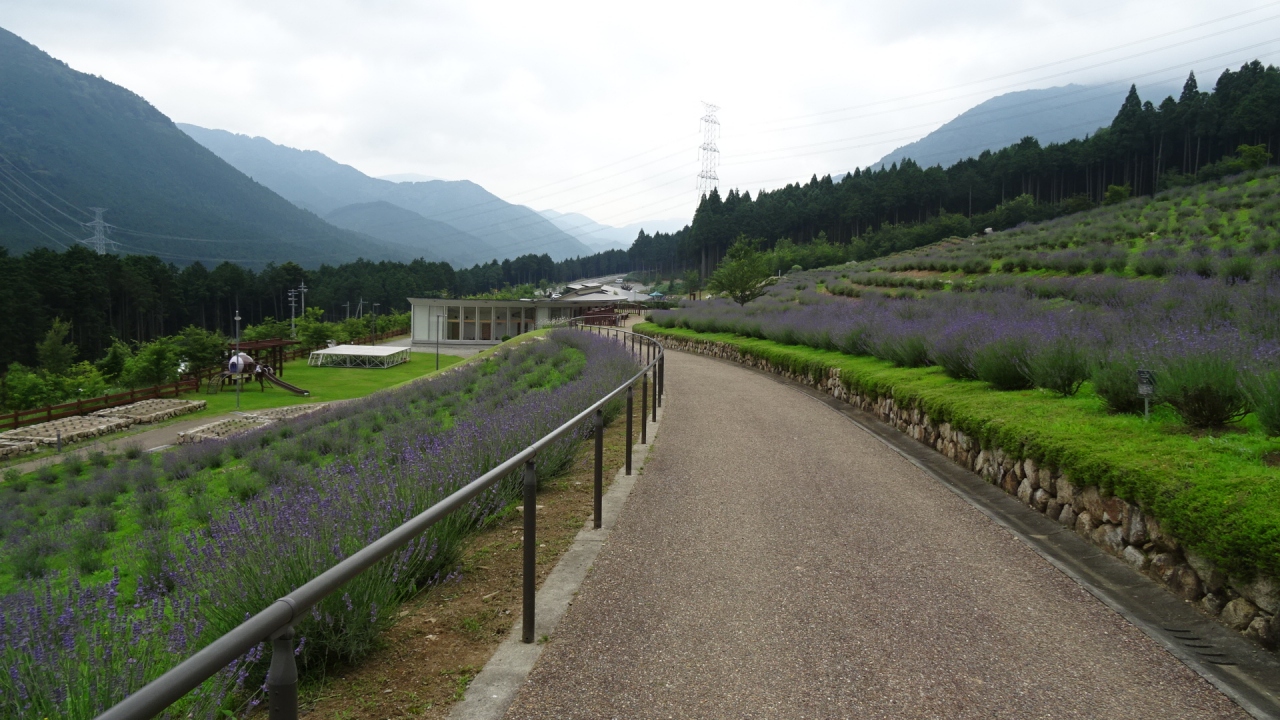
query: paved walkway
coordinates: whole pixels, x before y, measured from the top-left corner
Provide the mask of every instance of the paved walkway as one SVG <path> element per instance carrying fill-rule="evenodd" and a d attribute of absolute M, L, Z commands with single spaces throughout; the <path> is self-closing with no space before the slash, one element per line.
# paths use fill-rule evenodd
<path fill-rule="evenodd" d="M 1223 695 L 985 516 L 824 404 L 750 371 L 701 357 L 672 352 L 667 361 L 668 396 L 662 433 L 608 544 L 507 718 L 1240 718 L 1246 715 Z"/>

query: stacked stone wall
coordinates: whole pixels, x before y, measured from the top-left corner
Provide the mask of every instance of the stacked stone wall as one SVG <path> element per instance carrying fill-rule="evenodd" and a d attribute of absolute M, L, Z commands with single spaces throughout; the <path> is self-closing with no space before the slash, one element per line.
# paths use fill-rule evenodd
<path fill-rule="evenodd" d="M 1198 609 L 1274 651 L 1280 638 L 1280 582 L 1260 576 L 1250 580 L 1229 577 L 1208 560 L 1185 547 L 1139 506 L 1112 495 L 1086 478 L 1076 478 L 1028 457 L 1018 457 L 1000 448 L 981 448 L 978 442 L 947 423 L 937 423 L 919 408 L 901 405 L 891 397 L 871 398 L 851 391 L 841 380 L 839 368 L 829 368 L 817 377 L 791 372 L 725 343 L 664 336 L 659 337 L 665 348 L 715 357 L 772 373 L 817 389 L 871 414 L 1018 498 L 1026 507 L 1044 514 L 1159 583 Z"/>

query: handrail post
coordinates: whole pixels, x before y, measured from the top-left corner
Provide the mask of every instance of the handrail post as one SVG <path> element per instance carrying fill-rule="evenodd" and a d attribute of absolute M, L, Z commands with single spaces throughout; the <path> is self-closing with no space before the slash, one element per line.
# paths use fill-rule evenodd
<path fill-rule="evenodd" d="M 628 386 L 627 393 L 626 416 L 626 447 L 625 470 L 627 477 L 632 474 L 633 429 L 633 386 Z"/>
<path fill-rule="evenodd" d="M 652 418 L 653 422 L 657 422 L 657 416 L 659 405 L 659 385 L 658 368 L 656 363 L 652 370 L 653 376 L 652 391 L 653 395 L 652 402 Z"/>
<path fill-rule="evenodd" d="M 657 404 L 660 408 L 662 398 L 665 393 L 665 355 L 659 355 L 658 364 L 657 368 L 658 374 L 657 384 L 658 384 Z"/>
<path fill-rule="evenodd" d="M 647 444 L 648 399 L 648 374 L 646 370 L 642 375 L 641 410 L 640 416 L 641 418 L 641 425 L 640 440 L 642 445 Z"/>
<path fill-rule="evenodd" d="M 523 482 L 524 508 L 523 605 L 522 632 L 522 642 L 533 643 L 535 630 L 536 540 L 536 470 L 535 461 L 531 459 L 525 463 Z"/>
<path fill-rule="evenodd" d="M 603 409 L 598 407 L 595 414 L 595 446 L 594 469 L 594 528 L 599 530 L 602 526 L 603 463 L 603 440 L 604 432 Z"/>
<path fill-rule="evenodd" d="M 267 678 L 267 683 L 269 698 L 269 720 L 296 720 L 298 716 L 297 704 L 298 692 L 297 684 L 298 676 L 293 643 L 294 631 L 291 625 L 272 637 L 272 656 Z"/>

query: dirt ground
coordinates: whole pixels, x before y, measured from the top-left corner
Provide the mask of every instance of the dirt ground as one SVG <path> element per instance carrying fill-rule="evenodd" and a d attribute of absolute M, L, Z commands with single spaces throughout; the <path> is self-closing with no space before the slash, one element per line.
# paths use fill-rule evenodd
<path fill-rule="evenodd" d="M 382 720 L 394 718 L 444 718 L 521 616 L 522 513 L 515 510 L 472 538 L 464 552 L 459 580 L 431 589 L 401 606 L 399 620 L 383 637 L 382 647 L 358 665 L 334 670 L 325 679 L 302 686 L 302 717 L 349 720 Z M 538 497 L 538 587 L 592 515 L 593 440 L 582 443 L 568 472 L 543 484 Z M 625 416 L 620 416 L 604 431 L 604 488 L 625 461 Z M 635 442 L 639 442 L 639 401 L 635 402 Z"/>

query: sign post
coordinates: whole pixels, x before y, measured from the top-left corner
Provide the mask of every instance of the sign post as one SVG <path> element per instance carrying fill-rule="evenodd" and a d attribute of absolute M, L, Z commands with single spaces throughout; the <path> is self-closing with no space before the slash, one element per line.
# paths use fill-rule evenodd
<path fill-rule="evenodd" d="M 1138 387 L 1138 392 L 1144 401 L 1144 422 L 1149 422 L 1149 410 L 1150 398 L 1154 395 L 1155 385 L 1155 375 L 1153 371 L 1142 369 L 1137 369 Z"/>

